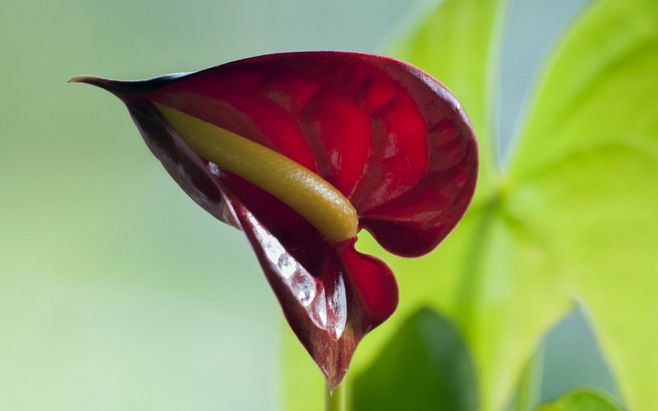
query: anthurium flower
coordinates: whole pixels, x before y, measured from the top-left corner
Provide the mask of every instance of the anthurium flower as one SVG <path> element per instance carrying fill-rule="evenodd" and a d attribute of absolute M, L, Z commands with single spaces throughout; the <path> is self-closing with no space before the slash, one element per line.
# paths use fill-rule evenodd
<path fill-rule="evenodd" d="M 332 388 L 340 382 L 360 339 L 394 312 L 398 299 L 397 285 L 389 268 L 380 260 L 355 250 L 358 229 L 367 229 L 384 248 L 397 255 L 412 257 L 430 252 L 457 224 L 473 195 L 477 166 L 476 144 L 469 122 L 454 96 L 433 78 L 408 64 L 385 57 L 343 52 L 297 52 L 261 56 L 233 62 L 194 73 L 169 75 L 143 81 L 126 82 L 83 76 L 73 80 L 93 84 L 112 92 L 126 104 L 149 148 L 188 195 L 215 217 L 244 231 L 293 331 L 321 369 Z"/>

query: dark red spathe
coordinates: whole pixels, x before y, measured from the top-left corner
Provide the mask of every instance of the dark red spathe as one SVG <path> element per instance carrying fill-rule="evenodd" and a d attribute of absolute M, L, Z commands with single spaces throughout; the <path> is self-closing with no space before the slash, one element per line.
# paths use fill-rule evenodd
<path fill-rule="evenodd" d="M 331 386 L 338 384 L 346 372 L 354 350 L 361 338 L 391 315 L 397 304 L 397 287 L 391 271 L 382 261 L 354 250 L 355 238 L 338 244 L 326 240 L 309 223 L 282 202 L 238 176 L 225 172 L 192 152 L 152 104 L 158 102 L 217 125 L 276 150 L 322 176 L 349 198 L 358 212 L 360 227 L 370 231 L 379 243 L 390 252 L 404 256 L 419 256 L 432 250 L 460 220 L 473 194 L 477 169 L 476 143 L 470 125 L 456 100 L 442 85 L 416 68 L 394 59 L 355 53 L 329 52 L 303 52 L 268 55 L 237 61 L 195 73 L 169 76 L 138 82 L 118 82 L 93 78 L 83 80 L 107 89 L 119 96 L 127 105 L 147 144 L 180 186 L 208 212 L 245 232 L 294 332 L 322 370 Z"/>

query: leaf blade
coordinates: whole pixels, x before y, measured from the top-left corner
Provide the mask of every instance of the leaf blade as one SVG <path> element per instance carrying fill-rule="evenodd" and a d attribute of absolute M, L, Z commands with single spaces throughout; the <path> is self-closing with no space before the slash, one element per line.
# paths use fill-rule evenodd
<path fill-rule="evenodd" d="M 377 361 L 354 379 L 353 410 L 395 410 L 408 409 L 417 410 L 426 409 L 431 403 L 444 409 L 454 411 L 472 411 L 477 409 L 477 397 L 473 365 L 461 335 L 451 322 L 427 308 L 421 308 L 403 323 L 393 339 L 380 354 Z"/>
<path fill-rule="evenodd" d="M 655 206 L 658 202 L 655 184 L 658 178 L 658 108 L 655 104 L 658 82 L 655 70 L 658 63 L 658 3 L 644 0 L 626 2 L 602 1 L 594 5 L 571 30 L 555 55 L 545 74 L 521 140 L 520 150 L 511 172 L 529 196 L 536 196 L 533 208 L 547 221 L 551 221 L 550 235 L 562 261 L 561 269 L 570 292 L 580 296 L 591 313 L 601 341 L 601 345 L 617 376 L 623 394 L 631 409 L 648 409 L 658 402 L 651 378 L 658 373 L 658 357 L 643 355 L 658 343 L 658 322 L 649 314 L 658 312 L 656 273 L 658 266 L 650 246 L 658 241 Z"/>
<path fill-rule="evenodd" d="M 543 80 L 538 99 L 524 133 L 520 153 L 512 167 L 510 181 L 496 191 L 478 187 L 476 199 L 480 208 L 499 197 L 501 204 L 488 218 L 470 210 L 467 219 L 445 244 L 422 264 L 387 260 L 399 275 L 402 300 L 400 311 L 405 311 L 405 297 L 413 286 L 404 278 L 413 271 L 449 271 L 450 278 L 424 284 L 433 291 L 441 283 L 442 291 L 423 296 L 460 324 L 472 350 L 480 375 L 484 410 L 501 409 L 511 391 L 510 386 L 545 331 L 564 314 L 576 298 L 585 298 L 601 336 L 608 339 L 602 345 L 622 379 L 622 387 L 631 406 L 641 409 L 656 403 L 648 376 L 656 374 L 658 359 L 642 360 L 639 352 L 647 352 L 656 341 L 658 325 L 645 313 L 658 311 L 654 296 L 658 293 L 653 282 L 645 289 L 625 287 L 625 300 L 615 299 L 615 304 L 645 327 L 640 332 L 624 326 L 621 315 L 614 315 L 606 305 L 618 284 L 613 280 L 620 267 L 619 263 L 600 268 L 608 280 L 581 274 L 591 272 L 593 257 L 569 253 L 561 240 L 573 245 L 587 240 L 584 230 L 572 230 L 571 224 L 583 220 L 596 204 L 630 196 L 629 202 L 617 201 L 608 207 L 608 213 L 599 213 L 600 222 L 618 221 L 622 211 L 641 209 L 633 223 L 634 231 L 643 233 L 643 247 L 625 247 L 631 252 L 619 253 L 609 247 L 599 253 L 619 262 L 630 256 L 638 256 L 633 267 L 644 274 L 636 274 L 636 284 L 645 284 L 657 270 L 646 244 L 655 244 L 655 214 L 646 205 L 658 204 L 651 181 L 655 181 L 655 159 L 658 130 L 658 108 L 653 102 L 657 92 L 655 70 L 657 4 L 644 0 L 627 2 L 601 1 L 592 7 L 570 31 Z M 618 156 L 604 156 L 589 168 L 575 160 L 581 153 L 619 142 L 626 151 L 642 150 L 643 155 L 624 153 Z M 479 297 L 457 296 L 459 277 L 464 281 L 470 274 L 481 289 Z M 606 161 L 618 166 L 613 172 L 625 169 L 635 188 L 624 187 L 623 180 L 606 178 L 612 171 L 603 172 Z M 503 284 L 514 283 L 508 305 L 488 306 Z M 496 227 L 483 239 L 473 226 Z M 500 356 L 506 342 L 517 348 L 510 357 Z M 556 228 L 553 222 L 566 212 L 573 218 Z M 570 174 L 551 177 L 557 167 L 570 167 Z M 600 52 L 603 69 L 587 65 Z M 487 260 L 487 249 L 493 247 L 500 260 Z M 579 182 L 580 173 L 588 173 L 589 185 Z M 491 324 L 507 324 L 508 329 L 496 331 Z M 584 136 L 578 125 L 593 126 Z M 628 233 L 628 227 L 618 224 L 617 231 Z M 594 80 L 590 86 L 577 87 L 580 82 L 589 83 L 590 76 Z M 478 265 L 468 261 L 474 259 L 486 259 Z M 601 42 L 607 45 L 602 53 L 597 50 Z M 619 112 L 611 115 L 610 105 Z M 498 362 L 488 359 L 493 355 L 499 358 Z M 514 311 L 523 306 L 521 314 Z"/>
<path fill-rule="evenodd" d="M 538 408 L 537 411 L 620 411 L 623 409 L 610 399 L 603 395 L 594 391 L 588 390 L 580 390 L 569 393 L 552 403 L 543 405 Z"/>

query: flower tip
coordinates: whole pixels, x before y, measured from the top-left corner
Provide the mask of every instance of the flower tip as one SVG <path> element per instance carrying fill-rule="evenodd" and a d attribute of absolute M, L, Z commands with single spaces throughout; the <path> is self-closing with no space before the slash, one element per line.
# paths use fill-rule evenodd
<path fill-rule="evenodd" d="M 68 83 L 82 83 L 92 85 L 98 87 L 111 93 L 120 98 L 124 95 L 134 92 L 140 92 L 140 87 L 139 89 L 140 82 L 129 82 L 114 80 L 93 76 L 75 76 L 68 80 Z"/>
<path fill-rule="evenodd" d="M 66 81 L 69 83 L 81 83 L 94 84 L 98 79 L 97 77 L 91 76 L 75 76 Z"/>
<path fill-rule="evenodd" d="M 110 80 L 94 76 L 76 76 L 69 79 L 67 83 L 82 83 L 97 86 L 110 91 L 110 86 L 112 82 Z"/>
<path fill-rule="evenodd" d="M 66 82 L 69 83 L 82 83 L 86 82 L 87 76 L 76 76 L 71 78 Z"/>

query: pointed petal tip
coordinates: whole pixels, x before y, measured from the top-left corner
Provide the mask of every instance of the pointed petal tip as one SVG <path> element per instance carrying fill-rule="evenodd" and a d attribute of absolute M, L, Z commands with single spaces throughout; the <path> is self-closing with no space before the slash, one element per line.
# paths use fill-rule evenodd
<path fill-rule="evenodd" d="M 69 83 L 83 83 L 95 85 L 102 82 L 107 80 L 94 76 L 75 76 L 66 81 Z"/>
<path fill-rule="evenodd" d="M 76 76 L 69 79 L 67 83 L 81 83 L 93 85 L 114 93 L 116 90 L 115 84 L 117 83 L 116 81 L 94 76 Z"/>
<path fill-rule="evenodd" d="M 124 96 L 150 92 L 156 90 L 169 83 L 187 75 L 189 73 L 176 73 L 143 80 L 135 80 L 131 81 L 115 80 L 94 76 L 75 76 L 68 80 L 68 83 L 83 83 L 96 86 L 108 91 L 120 97 Z"/>
<path fill-rule="evenodd" d="M 67 81 L 67 83 L 85 83 L 91 77 L 87 76 L 74 76 Z"/>

